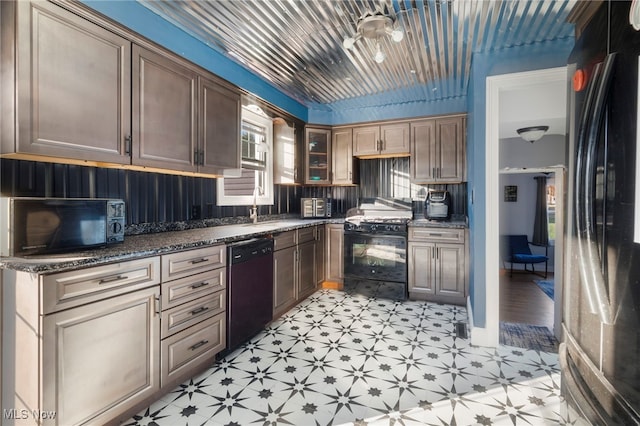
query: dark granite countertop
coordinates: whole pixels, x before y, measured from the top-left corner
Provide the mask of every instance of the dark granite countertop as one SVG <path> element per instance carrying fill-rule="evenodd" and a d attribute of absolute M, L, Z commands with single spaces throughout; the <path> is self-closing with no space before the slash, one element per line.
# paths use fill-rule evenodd
<path fill-rule="evenodd" d="M 457 228 L 461 229 L 468 228 L 468 222 L 466 216 L 452 216 L 450 220 L 445 220 L 441 221 L 437 220 L 430 220 L 423 218 L 413 219 L 409 224 L 409 226 L 420 227 L 453 228 Z"/>
<path fill-rule="evenodd" d="M 345 219 L 287 219 L 262 222 L 256 224 L 250 223 L 234 224 L 165 232 L 127 236 L 123 243 L 97 249 L 60 254 L 23 257 L 0 257 L 0 269 L 9 269 L 34 273 L 50 273 L 66 271 L 92 266 L 158 255 L 167 253 L 217 244 L 238 241 L 326 223 L 342 223 Z"/>

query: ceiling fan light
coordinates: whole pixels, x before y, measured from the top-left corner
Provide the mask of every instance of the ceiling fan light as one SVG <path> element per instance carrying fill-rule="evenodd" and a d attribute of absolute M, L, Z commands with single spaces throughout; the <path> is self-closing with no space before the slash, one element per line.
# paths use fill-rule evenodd
<path fill-rule="evenodd" d="M 356 40 L 352 37 L 348 37 L 343 40 L 343 47 L 348 50 L 352 48 L 354 45 Z"/>
<path fill-rule="evenodd" d="M 398 27 L 397 27 L 391 31 L 391 37 L 393 41 L 397 43 L 398 42 L 402 41 L 404 37 L 404 33 L 402 29 Z"/>
<path fill-rule="evenodd" d="M 381 49 L 380 43 L 377 43 L 376 52 L 373 58 L 377 63 L 381 63 L 385 60 L 386 56 L 384 52 Z"/>

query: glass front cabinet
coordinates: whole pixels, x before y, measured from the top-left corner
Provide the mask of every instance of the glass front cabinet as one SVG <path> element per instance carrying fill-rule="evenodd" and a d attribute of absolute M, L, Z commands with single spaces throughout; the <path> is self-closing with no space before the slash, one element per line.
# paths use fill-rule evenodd
<path fill-rule="evenodd" d="M 322 185 L 331 184 L 332 180 L 331 171 L 331 130 L 327 128 L 319 128 L 307 127 L 305 130 L 305 151 L 306 165 L 305 184 L 311 184 Z"/>

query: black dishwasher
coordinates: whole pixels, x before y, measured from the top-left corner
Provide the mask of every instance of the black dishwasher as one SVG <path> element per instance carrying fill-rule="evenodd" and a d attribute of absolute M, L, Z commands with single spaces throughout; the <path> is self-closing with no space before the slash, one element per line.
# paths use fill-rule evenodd
<path fill-rule="evenodd" d="M 273 240 L 269 238 L 257 238 L 227 245 L 227 289 L 228 293 L 227 316 L 227 351 L 233 350 L 259 332 L 272 320 L 273 302 Z"/>

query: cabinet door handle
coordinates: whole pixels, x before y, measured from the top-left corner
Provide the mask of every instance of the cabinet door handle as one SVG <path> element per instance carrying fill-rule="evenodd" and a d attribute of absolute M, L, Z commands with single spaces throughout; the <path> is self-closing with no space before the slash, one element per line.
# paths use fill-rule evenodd
<path fill-rule="evenodd" d="M 191 346 L 189 349 L 193 351 L 194 350 L 208 343 L 210 341 L 206 340 L 203 340 Z"/>
<path fill-rule="evenodd" d="M 208 310 L 209 308 L 210 307 L 203 306 L 191 311 L 191 314 L 192 316 L 197 315 Z"/>
<path fill-rule="evenodd" d="M 191 262 L 190 263 L 195 265 L 201 263 L 206 262 L 210 259 L 206 258 L 200 258 L 202 259 L 191 260 Z"/>
<path fill-rule="evenodd" d="M 432 237 L 440 237 L 443 235 L 440 233 L 430 233 L 429 236 Z"/>
<path fill-rule="evenodd" d="M 120 280 L 124 280 L 129 278 L 127 276 L 119 275 L 115 275 L 113 276 L 105 277 L 99 281 L 99 284 L 102 284 L 114 282 Z"/>
<path fill-rule="evenodd" d="M 125 137 L 125 154 L 130 155 L 131 155 L 132 145 L 132 137 L 130 134 Z"/>
<path fill-rule="evenodd" d="M 194 289 L 200 288 L 205 286 L 209 285 L 209 282 L 205 281 L 204 281 L 197 284 L 192 285 L 191 288 Z"/>

